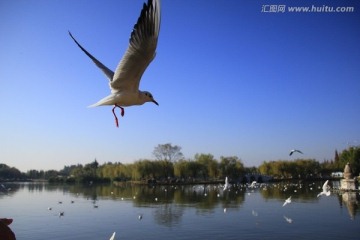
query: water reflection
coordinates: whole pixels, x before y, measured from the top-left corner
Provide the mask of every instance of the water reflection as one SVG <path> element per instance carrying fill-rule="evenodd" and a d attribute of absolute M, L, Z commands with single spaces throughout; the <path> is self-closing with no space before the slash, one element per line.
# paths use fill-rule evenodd
<path fill-rule="evenodd" d="M 244 203 L 247 195 L 258 192 L 265 201 L 272 200 L 278 200 L 282 202 L 291 195 L 295 202 L 316 202 L 321 199 L 316 195 L 322 191 L 322 186 L 323 182 L 286 182 L 270 184 L 261 184 L 251 185 L 233 184 L 229 189 L 224 191 L 222 185 L 195 185 L 153 186 L 133 185 L 129 183 L 125 183 L 118 185 L 56 185 L 43 182 L 37 183 L 7 183 L 5 187 L 11 190 L 0 192 L 0 199 L 6 196 L 12 196 L 22 189 L 30 193 L 39 192 L 62 192 L 78 198 L 79 197 L 93 201 L 95 207 L 97 201 L 104 199 L 110 199 L 116 201 L 131 201 L 135 207 L 157 207 L 155 216 L 155 220 L 160 224 L 170 226 L 177 223 L 183 214 L 183 208 L 190 207 L 196 209 L 196 214 L 204 215 L 213 213 L 215 209 L 220 207 L 224 209 L 240 209 Z M 332 195 L 336 194 L 339 198 L 339 207 L 345 206 L 347 209 L 351 218 L 354 219 L 359 210 L 358 205 L 360 198 L 360 192 L 334 192 L 333 190 Z M 331 185 L 336 186 L 336 181 Z"/>
<path fill-rule="evenodd" d="M 184 208 L 183 207 L 179 205 L 168 204 L 164 204 L 155 209 L 154 216 L 155 220 L 159 225 L 163 225 L 169 227 L 171 227 L 177 225 L 181 222 L 181 218 L 184 212 Z"/>
<path fill-rule="evenodd" d="M 354 192 L 343 192 L 341 195 L 342 203 L 344 203 L 347 209 L 351 219 L 354 219 L 357 211 L 360 198 L 358 193 Z"/>

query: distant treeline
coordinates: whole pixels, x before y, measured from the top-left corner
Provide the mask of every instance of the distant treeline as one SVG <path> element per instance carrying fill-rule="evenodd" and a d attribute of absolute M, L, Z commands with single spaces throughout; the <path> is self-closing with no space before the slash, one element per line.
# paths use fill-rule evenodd
<path fill-rule="evenodd" d="M 212 154 L 196 154 L 193 159 L 183 159 L 180 151 L 180 147 L 169 144 L 164 144 L 155 148 L 157 159 L 153 160 L 139 160 L 132 163 L 110 162 L 99 165 L 96 159 L 92 162 L 84 165 L 80 164 L 67 166 L 60 170 L 50 170 L 46 171 L 40 170 L 30 170 L 24 173 L 13 167 L 10 167 L 4 164 L 0 164 L 0 180 L 6 180 L 43 179 L 55 182 L 65 182 L 69 183 L 82 182 L 86 183 L 93 182 L 134 181 L 176 181 L 180 182 L 199 181 L 214 181 L 223 179 L 227 176 L 234 181 L 242 181 L 245 175 L 251 175 L 258 174 L 270 176 L 276 179 L 301 178 L 318 178 L 330 176 L 332 172 L 342 172 L 348 161 L 351 165 L 354 175 L 358 175 L 360 170 L 360 147 L 350 147 L 339 153 L 335 151 L 334 159 L 321 162 L 311 159 L 282 160 L 272 161 L 264 161 L 259 167 L 245 167 L 240 159 L 236 156 L 222 157 L 217 161 Z M 169 155 L 168 150 L 173 152 Z M 173 156 L 180 157 L 177 159 Z"/>

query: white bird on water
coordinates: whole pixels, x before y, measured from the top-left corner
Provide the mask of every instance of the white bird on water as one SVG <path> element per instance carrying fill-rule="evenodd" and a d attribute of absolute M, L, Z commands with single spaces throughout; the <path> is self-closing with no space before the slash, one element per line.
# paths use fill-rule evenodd
<path fill-rule="evenodd" d="M 154 99 L 151 93 L 147 91 L 139 91 L 139 83 L 144 72 L 156 55 L 156 50 L 160 28 L 160 0 L 148 0 L 148 4 L 144 3 L 143 8 L 130 36 L 129 45 L 124 56 L 119 63 L 115 71 L 115 73 L 108 68 L 93 56 L 78 43 L 69 31 L 70 36 L 80 48 L 105 74 L 109 80 L 109 85 L 112 93 L 89 107 L 92 107 L 106 105 L 114 105 L 112 111 L 115 118 L 116 125 L 118 128 L 118 119 L 115 113 L 115 108 L 117 107 L 121 109 L 121 116 L 124 116 L 124 106 L 142 105 L 146 102 L 152 102 L 159 105 Z"/>
<path fill-rule="evenodd" d="M 294 152 L 297 152 L 303 154 L 303 152 L 301 152 L 301 151 L 296 149 L 292 149 L 289 154 L 290 157 Z"/>
<path fill-rule="evenodd" d="M 255 188 L 257 183 L 256 181 L 253 181 L 250 186 L 250 188 Z"/>
<path fill-rule="evenodd" d="M 0 183 L 1 188 L 3 188 L 5 192 L 6 195 L 7 193 L 8 192 L 12 189 L 10 188 L 6 188 L 5 185 L 1 184 Z"/>
<path fill-rule="evenodd" d="M 224 191 L 228 189 L 229 187 L 228 177 L 226 177 L 225 180 L 224 188 L 223 189 Z"/>
<path fill-rule="evenodd" d="M 257 212 L 254 210 L 252 210 L 252 214 L 255 218 L 256 217 L 258 216 L 258 212 Z"/>
<path fill-rule="evenodd" d="M 286 221 L 291 224 L 293 221 L 292 219 L 285 216 L 283 216 Z"/>
<path fill-rule="evenodd" d="M 283 205 L 283 207 L 286 205 L 291 203 L 291 196 L 287 199 L 286 199 Z"/>
<path fill-rule="evenodd" d="M 329 189 L 330 187 L 328 185 L 328 180 L 325 180 L 327 181 L 323 184 L 322 188 L 322 192 L 321 192 L 316 196 L 319 197 L 322 195 L 330 196 L 331 193 Z"/>
<path fill-rule="evenodd" d="M 110 238 L 109 240 L 115 240 L 115 236 L 116 232 L 114 232 Z"/>

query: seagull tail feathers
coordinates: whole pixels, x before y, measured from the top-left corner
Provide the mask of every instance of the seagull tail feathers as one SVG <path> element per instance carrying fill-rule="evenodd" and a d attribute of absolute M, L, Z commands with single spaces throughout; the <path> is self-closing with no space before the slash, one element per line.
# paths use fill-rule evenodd
<path fill-rule="evenodd" d="M 97 103 L 87 106 L 87 108 L 91 108 L 99 106 L 101 106 Z"/>
<path fill-rule="evenodd" d="M 109 95 L 106 97 L 100 100 L 96 103 L 92 104 L 93 105 L 88 106 L 89 108 L 94 107 L 105 105 L 114 105 L 116 103 L 113 95 L 111 95 L 113 94 Z"/>

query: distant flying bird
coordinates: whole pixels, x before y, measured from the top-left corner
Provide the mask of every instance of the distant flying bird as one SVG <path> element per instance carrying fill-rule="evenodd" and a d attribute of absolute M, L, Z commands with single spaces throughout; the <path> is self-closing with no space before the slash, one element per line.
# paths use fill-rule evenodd
<path fill-rule="evenodd" d="M 330 187 L 328 185 L 328 180 L 325 180 L 327 181 L 323 184 L 322 188 L 322 192 L 321 192 L 316 196 L 318 197 L 322 196 L 320 195 L 330 196 L 331 193 L 329 189 Z"/>
<path fill-rule="evenodd" d="M 154 99 L 151 93 L 147 91 L 139 91 L 139 84 L 142 76 L 148 66 L 152 61 L 155 58 L 159 32 L 160 30 L 160 0 L 148 0 L 148 4 L 144 3 L 143 8 L 130 36 L 129 45 L 124 56 L 119 63 L 115 71 L 115 73 L 108 68 L 93 56 L 79 44 L 69 31 L 70 36 L 78 46 L 105 74 L 109 80 L 109 85 L 112 93 L 89 107 L 92 107 L 106 105 L 114 105 L 112 111 L 115 118 L 116 125 L 118 128 L 118 119 L 115 113 L 115 108 L 117 107 L 121 109 L 121 116 L 124 116 L 124 106 L 142 105 L 146 102 L 152 102 L 159 105 Z"/>
<path fill-rule="evenodd" d="M 115 240 L 115 236 L 116 232 L 114 232 L 110 238 L 109 240 Z"/>
<path fill-rule="evenodd" d="M 289 156 L 290 156 L 295 152 L 297 152 L 303 154 L 300 150 L 294 149 L 290 151 Z"/>
<path fill-rule="evenodd" d="M 291 203 L 291 196 L 287 199 L 286 199 L 283 205 L 283 207 L 286 205 Z"/>

